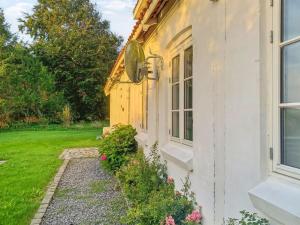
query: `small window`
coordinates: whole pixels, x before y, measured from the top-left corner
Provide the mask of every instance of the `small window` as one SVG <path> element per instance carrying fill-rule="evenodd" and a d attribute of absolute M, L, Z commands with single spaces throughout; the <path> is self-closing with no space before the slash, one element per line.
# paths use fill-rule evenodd
<path fill-rule="evenodd" d="M 280 123 L 280 140 L 281 146 L 280 158 L 281 164 L 300 169 L 300 28 L 299 24 L 300 18 L 300 1 L 290 0 L 281 0 L 281 39 L 278 44 L 280 49 L 279 53 L 280 55 L 280 78 L 279 80 L 280 84 L 279 95 L 280 97 L 277 109 L 280 115 L 279 117 Z"/>
<path fill-rule="evenodd" d="M 187 140 L 192 141 L 193 139 L 193 71 L 193 50 L 191 46 L 189 49 L 185 50 L 184 55 L 184 139 Z"/>
<path fill-rule="evenodd" d="M 172 60 L 171 92 L 171 136 L 175 138 L 180 141 L 186 141 L 190 142 L 193 141 L 193 49 L 194 48 L 190 47 L 186 49 L 179 51 L 179 55 L 175 56 Z"/>
<path fill-rule="evenodd" d="M 173 58 L 172 63 L 172 136 L 178 138 L 179 138 L 179 133 L 180 125 L 179 127 L 180 113 L 179 105 L 180 101 L 179 99 L 180 93 L 179 94 L 180 89 L 179 76 L 180 65 L 180 56 L 177 56 Z"/>

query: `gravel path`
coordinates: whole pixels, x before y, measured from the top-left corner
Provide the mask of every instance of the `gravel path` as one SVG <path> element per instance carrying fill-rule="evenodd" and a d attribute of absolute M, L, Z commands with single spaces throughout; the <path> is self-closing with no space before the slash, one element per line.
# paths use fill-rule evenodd
<path fill-rule="evenodd" d="M 98 224 L 105 225 L 116 225 L 121 224 L 119 221 L 121 216 L 124 214 L 126 207 L 125 201 L 121 193 L 117 187 L 115 179 L 104 171 L 103 171 L 99 165 L 99 159 L 95 158 L 84 158 L 80 159 L 71 159 L 63 175 L 53 198 L 44 216 L 41 225 L 94 225 Z"/>

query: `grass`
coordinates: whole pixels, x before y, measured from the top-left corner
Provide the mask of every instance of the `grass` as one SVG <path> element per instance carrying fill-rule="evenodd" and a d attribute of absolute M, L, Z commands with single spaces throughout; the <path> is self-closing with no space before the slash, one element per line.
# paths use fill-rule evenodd
<path fill-rule="evenodd" d="M 108 180 L 98 180 L 100 181 L 96 181 L 90 184 L 92 193 L 100 193 L 107 192 L 109 190 L 110 186 L 110 181 Z"/>
<path fill-rule="evenodd" d="M 29 224 L 31 219 L 38 208 L 46 189 L 47 185 L 54 176 L 62 162 L 58 157 L 65 148 L 98 146 L 98 142 L 95 137 L 100 135 L 102 131 L 98 126 L 88 125 L 73 125 L 70 129 L 66 129 L 59 126 L 49 127 L 45 129 L 37 128 L 34 129 L 30 128 L 17 131 L 11 129 L 0 132 L 0 159 L 8 161 L 4 164 L 0 165 L 0 225 L 24 225 Z"/>

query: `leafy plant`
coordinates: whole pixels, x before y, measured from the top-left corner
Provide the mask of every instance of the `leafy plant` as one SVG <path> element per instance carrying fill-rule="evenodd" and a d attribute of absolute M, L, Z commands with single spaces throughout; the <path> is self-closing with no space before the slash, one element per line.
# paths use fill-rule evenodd
<path fill-rule="evenodd" d="M 29 49 L 19 44 L 15 44 L 9 51 L 11 53 L 2 58 L 0 56 L 0 94 L 1 98 L 0 109 L 0 114 L 6 114 L 6 121 L 13 123 L 17 121 L 22 121 L 28 124 L 36 123 L 46 117 L 51 122 L 56 122 L 59 120 L 58 113 L 61 109 L 64 101 L 61 93 L 55 91 L 55 84 L 54 77 L 40 61 Z"/>
<path fill-rule="evenodd" d="M 53 0 L 41 0 L 34 6 L 31 14 L 25 14 L 24 18 L 19 20 L 21 21 L 20 30 L 29 35 L 33 38 L 31 48 L 36 56 L 37 55 L 48 69 L 55 77 L 55 90 L 62 92 L 67 103 L 69 103 L 73 113 L 73 119 L 78 121 L 83 120 L 87 120 L 104 119 L 107 112 L 107 100 L 103 88 L 112 66 L 118 54 L 119 48 L 122 42 L 122 38 L 111 32 L 109 22 L 103 19 L 100 14 L 96 9 L 96 5 L 89 0 L 65 0 L 61 1 Z"/>
<path fill-rule="evenodd" d="M 151 192 L 148 199 L 145 198 L 145 201 L 131 207 L 128 211 L 126 216 L 121 220 L 126 224 L 133 225 L 137 224 L 142 225 L 159 225 L 157 224 L 165 225 L 165 224 L 169 225 L 174 224 L 178 225 L 189 224 L 200 224 L 200 219 L 198 223 L 192 223 L 185 220 L 194 210 L 196 206 L 193 198 L 191 193 L 177 192 L 174 191 L 174 184 L 169 184 L 163 186 L 158 190 Z M 170 220 L 174 222 L 175 223 L 171 223 Z"/>
<path fill-rule="evenodd" d="M 129 225 L 156 225 L 160 224 L 165 225 L 181 225 L 185 224 L 192 225 L 200 224 L 201 218 L 200 211 L 196 210 L 197 205 L 195 198 L 194 193 L 190 191 L 191 183 L 188 176 L 185 181 L 181 192 L 176 192 L 173 178 L 167 175 L 167 170 L 166 163 L 162 162 L 158 150 L 158 146 L 156 142 L 152 147 L 149 156 L 145 157 L 141 149 L 136 156 L 131 159 L 127 165 L 125 165 L 118 171 L 117 176 L 120 181 L 123 190 L 130 203 L 130 207 L 126 216 L 122 218 L 122 222 Z"/>
<path fill-rule="evenodd" d="M 269 221 L 267 219 L 259 217 L 256 213 L 251 213 L 244 210 L 240 212 L 242 216 L 242 218 L 240 219 L 229 218 L 227 222 L 227 225 L 270 225 Z"/>
<path fill-rule="evenodd" d="M 62 116 L 62 120 L 64 124 L 65 127 L 70 127 L 72 119 L 72 117 L 71 110 L 69 105 L 65 105 L 63 109 Z"/>
<path fill-rule="evenodd" d="M 108 169 L 115 172 L 123 165 L 125 164 L 132 158 L 133 154 L 137 152 L 137 143 L 134 137 L 137 133 L 135 129 L 130 125 L 118 125 L 113 127 L 113 131 L 111 133 L 101 140 L 100 145 L 100 152 L 103 166 Z"/>
<path fill-rule="evenodd" d="M 157 143 L 151 149 L 150 155 L 146 158 L 142 150 L 130 160 L 128 164 L 123 166 L 117 174 L 117 176 L 121 183 L 123 190 L 128 198 L 133 204 L 137 204 L 143 202 L 149 198 L 153 191 L 159 190 L 162 186 L 166 186 L 167 175 L 167 171 L 166 164 L 161 162 L 159 154 L 157 148 Z"/>

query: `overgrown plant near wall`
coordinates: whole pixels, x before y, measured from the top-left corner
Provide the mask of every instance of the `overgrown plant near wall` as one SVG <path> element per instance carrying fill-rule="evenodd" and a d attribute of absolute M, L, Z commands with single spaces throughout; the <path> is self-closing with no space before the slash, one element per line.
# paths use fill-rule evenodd
<path fill-rule="evenodd" d="M 194 193 L 190 191 L 190 182 L 188 177 L 185 181 L 183 188 L 180 192 L 176 191 L 173 178 L 168 176 L 167 173 L 166 164 L 161 162 L 160 156 L 157 149 L 157 143 L 152 148 L 149 157 L 145 157 L 142 152 L 140 152 L 118 171 L 117 176 L 119 179 L 124 192 L 130 203 L 130 206 L 125 217 L 122 218 L 122 223 L 130 225 L 159 225 L 194 225 L 201 224 L 202 216 L 195 200 Z"/>
<path fill-rule="evenodd" d="M 251 213 L 244 210 L 240 212 L 242 216 L 241 219 L 236 219 L 230 218 L 227 222 L 226 224 L 229 225 L 270 225 L 269 221 L 267 219 L 259 217 L 256 213 Z"/>
<path fill-rule="evenodd" d="M 168 178 L 166 165 L 160 162 L 160 157 L 157 151 L 156 144 L 150 154 L 148 158 L 144 157 L 144 154 L 142 150 L 139 150 L 137 154 L 130 160 L 128 164 L 123 166 L 117 173 L 117 176 L 128 199 L 135 205 L 145 201 L 145 199 L 148 199 L 152 192 L 158 190 L 167 185 L 167 178 Z"/>
<path fill-rule="evenodd" d="M 133 154 L 137 152 L 137 143 L 134 137 L 137 133 L 135 129 L 130 125 L 117 125 L 113 127 L 113 131 L 100 141 L 100 153 L 103 166 L 107 169 L 111 171 L 116 172 L 120 167 L 128 162 L 133 156 Z"/>

